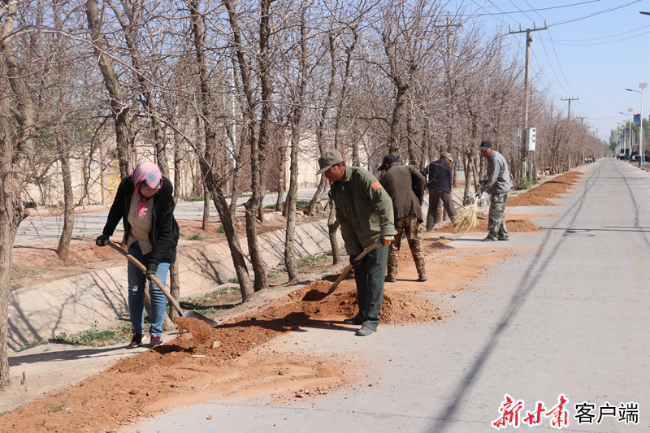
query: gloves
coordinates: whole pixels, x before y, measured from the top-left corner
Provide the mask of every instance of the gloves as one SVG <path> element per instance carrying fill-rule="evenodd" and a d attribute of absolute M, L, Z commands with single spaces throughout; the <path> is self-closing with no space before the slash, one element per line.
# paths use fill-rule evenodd
<path fill-rule="evenodd" d="M 356 254 L 352 254 L 348 256 L 350 257 L 349 258 L 350 264 L 354 265 L 355 264 L 355 260 L 358 255 Z"/>
<path fill-rule="evenodd" d="M 389 245 L 393 242 L 394 238 L 394 236 L 384 236 L 382 235 L 380 239 L 381 239 L 382 244 L 385 246 Z"/>
<path fill-rule="evenodd" d="M 110 238 L 111 237 L 105 234 L 100 234 L 96 239 L 96 245 L 99 246 L 106 246 L 107 240 L 108 242 Z"/>
<path fill-rule="evenodd" d="M 148 276 L 149 275 L 155 275 L 157 271 L 158 265 L 159 264 L 152 263 L 148 263 L 146 273 L 144 273 Z"/>

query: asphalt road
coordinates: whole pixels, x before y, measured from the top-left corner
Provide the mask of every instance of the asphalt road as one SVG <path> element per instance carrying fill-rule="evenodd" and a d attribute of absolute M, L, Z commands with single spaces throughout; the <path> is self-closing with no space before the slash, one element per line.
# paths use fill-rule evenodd
<path fill-rule="evenodd" d="M 23 220 L 19 227 L 14 244 L 14 246 L 25 245 L 47 241 L 58 241 L 63 228 L 63 215 L 43 217 L 37 216 Z M 73 238 L 83 238 L 94 239 L 101 233 L 106 222 L 109 206 L 94 206 L 95 211 L 79 213 L 75 216 L 75 224 L 73 232 Z M 182 201 L 177 204 L 174 214 L 177 220 L 202 220 L 203 210 L 203 202 L 188 202 Z M 311 200 L 316 190 L 298 191 L 298 200 Z M 273 194 L 267 194 L 264 198 L 264 205 L 275 204 L 277 199 L 277 193 Z M 238 201 L 238 210 L 243 210 L 243 205 L 249 197 L 241 197 Z M 218 212 L 211 201 L 210 213 L 218 219 Z"/>
<path fill-rule="evenodd" d="M 221 400 L 188 406 L 158 416 L 126 431 L 136 433 L 195 431 L 362 432 L 430 432 L 469 433 L 494 431 L 492 423 L 501 418 L 506 394 L 524 407 L 519 413 L 520 431 L 552 432 L 553 411 L 563 398 L 567 424 L 561 424 L 562 430 L 576 432 L 650 432 L 650 382 L 650 340 L 647 335 L 650 324 L 650 289 L 647 282 L 650 252 L 650 173 L 607 157 L 585 169 L 584 181 L 563 199 L 554 200 L 560 206 L 519 208 L 518 213 L 556 216 L 532 221 L 548 230 L 543 232 L 512 234 L 510 242 L 482 243 L 479 237 L 465 236 L 449 244 L 456 248 L 489 248 L 495 251 L 510 250 L 518 255 L 490 267 L 488 274 L 473 282 L 474 290 L 429 295 L 446 309 L 458 312 L 443 322 L 404 326 L 380 326 L 378 333 L 363 338 L 335 329 L 306 329 L 290 334 L 284 347 L 299 347 L 304 351 L 353 357 L 356 368 L 367 371 L 367 381 L 376 384 L 370 388 L 363 380 L 356 386 L 305 401 L 269 404 L 269 400 Z M 527 412 L 535 412 L 538 401 L 546 410 L 534 428 L 523 423 Z M 435 285 L 435 275 L 430 275 L 430 283 Z M 504 430 L 515 431 L 513 424 Z"/>

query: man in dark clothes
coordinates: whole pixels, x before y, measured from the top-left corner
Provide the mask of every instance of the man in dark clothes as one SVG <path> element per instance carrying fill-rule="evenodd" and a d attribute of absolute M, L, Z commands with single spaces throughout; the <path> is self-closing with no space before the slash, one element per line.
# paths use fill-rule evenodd
<path fill-rule="evenodd" d="M 320 169 L 318 174 L 322 173 L 330 183 L 330 198 L 335 202 L 337 219 L 340 223 L 341 233 L 347 251 L 350 256 L 350 263 L 354 266 L 359 312 L 354 318 L 345 319 L 344 323 L 362 325 L 355 335 L 367 336 L 377 331 L 383 298 L 384 284 L 384 277 L 388 254 L 388 246 L 393 240 L 395 233 L 392 204 L 390 197 L 374 176 L 368 171 L 360 167 L 346 166 L 341 153 L 336 150 L 327 150 L 318 160 Z M 360 260 L 356 260 L 357 255 L 378 241 L 382 244 L 373 250 Z"/>
<path fill-rule="evenodd" d="M 405 166 L 399 164 L 397 155 L 388 154 L 384 159 L 378 170 L 385 170 L 385 174 L 381 177 L 380 182 L 392 199 L 393 203 L 395 226 L 397 233 L 394 241 L 390 246 L 385 282 L 395 282 L 398 269 L 398 255 L 401 245 L 402 234 L 405 234 L 419 275 L 418 281 L 427 281 L 421 237 L 419 235 L 419 228 L 423 219 L 421 209 L 425 187 L 425 177 L 412 166 Z"/>
<path fill-rule="evenodd" d="M 426 230 L 432 230 L 439 221 L 437 220 L 439 199 L 441 199 L 444 207 L 452 222 L 454 222 L 456 216 L 456 212 L 454 204 L 451 198 L 452 178 L 452 170 L 451 165 L 452 159 L 450 153 L 442 153 L 440 159 L 429 164 L 424 170 L 422 174 L 427 178 L 427 186 L 429 190 L 429 206 L 426 225 Z"/>

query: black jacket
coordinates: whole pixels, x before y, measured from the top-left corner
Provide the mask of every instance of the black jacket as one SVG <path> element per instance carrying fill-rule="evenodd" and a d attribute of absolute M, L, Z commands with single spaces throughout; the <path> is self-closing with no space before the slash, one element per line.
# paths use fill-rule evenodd
<path fill-rule="evenodd" d="M 452 180 L 452 167 L 442 158 L 431 163 L 424 169 L 423 174 L 427 180 L 427 189 L 432 190 L 443 191 L 449 193 L 451 192 Z"/>
<path fill-rule="evenodd" d="M 179 227 L 173 215 L 175 204 L 173 198 L 173 185 L 167 178 L 163 176 L 161 188 L 154 197 L 152 216 L 152 230 L 149 234 L 149 239 L 152 245 L 152 251 L 148 262 L 156 267 L 160 262 L 175 263 L 176 249 L 179 237 Z M 124 229 L 124 242 L 129 238 L 130 226 L 127 216 L 134 191 L 133 179 L 129 176 L 123 179 L 119 186 L 113 203 L 109 212 L 107 222 L 103 230 L 103 234 L 111 236 L 120 220 L 123 219 Z"/>

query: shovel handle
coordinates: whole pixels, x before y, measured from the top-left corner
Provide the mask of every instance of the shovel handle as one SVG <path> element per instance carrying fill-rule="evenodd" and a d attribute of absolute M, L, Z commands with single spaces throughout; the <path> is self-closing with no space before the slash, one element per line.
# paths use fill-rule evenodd
<path fill-rule="evenodd" d="M 172 297 L 165 287 L 155 275 L 156 274 L 146 274 L 146 277 L 151 281 L 155 283 L 172 305 L 176 309 L 180 316 L 184 316 L 184 312 L 181 308 L 177 301 Z M 120 247 L 116 245 L 109 240 L 106 244 L 123 255 L 137 267 L 145 273 L 146 273 L 147 269 L 144 265 L 133 256 L 125 251 Z"/>
<path fill-rule="evenodd" d="M 344 269 L 335 282 L 333 283 L 328 292 L 328 295 L 332 293 L 336 289 L 340 283 L 347 275 L 353 267 L 353 264 L 348 264 Z M 369 253 L 378 247 L 382 245 L 381 240 L 379 240 L 368 247 L 354 259 L 355 263 L 359 261 Z"/>

